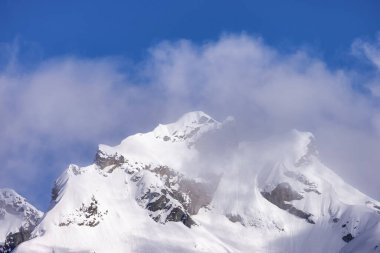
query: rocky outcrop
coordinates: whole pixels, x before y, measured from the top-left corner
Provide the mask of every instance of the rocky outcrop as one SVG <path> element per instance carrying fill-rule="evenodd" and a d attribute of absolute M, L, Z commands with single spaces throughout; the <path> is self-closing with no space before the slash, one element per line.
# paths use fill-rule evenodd
<path fill-rule="evenodd" d="M 59 223 L 59 226 L 68 226 L 74 224 L 80 226 L 85 226 L 94 227 L 98 225 L 103 219 L 104 216 L 108 214 L 108 210 L 102 211 L 100 211 L 99 204 L 94 195 L 93 197 L 92 195 L 90 203 L 86 204 L 82 203 L 81 207 L 77 209 L 67 217 L 64 217 L 64 220 Z"/>
<path fill-rule="evenodd" d="M 351 233 L 349 233 L 342 237 L 342 240 L 348 243 L 349 242 L 354 239 L 354 238 Z"/>
<path fill-rule="evenodd" d="M 95 157 L 95 164 L 99 166 L 99 167 L 103 169 L 104 168 L 112 165 L 114 168 L 121 165 L 125 162 L 125 158 L 121 155 L 118 154 L 110 155 L 105 154 L 103 151 L 99 150 L 98 150 Z"/>
<path fill-rule="evenodd" d="M 293 190 L 289 183 L 280 183 L 270 192 L 261 192 L 262 196 L 272 203 L 273 204 L 282 209 L 300 218 L 304 219 L 308 222 L 312 224 L 316 224 L 315 223 L 311 218 L 312 218 L 312 214 L 303 211 L 299 209 L 298 209 L 288 202 L 290 202 L 294 200 L 299 200 L 303 199 L 303 196 L 297 192 Z"/>
<path fill-rule="evenodd" d="M 18 245 L 25 241 L 30 239 L 30 236 L 32 231 L 30 230 L 25 230 L 21 227 L 18 232 L 9 233 L 7 236 L 3 245 L 0 245 L 0 253 L 9 253 L 13 251 Z"/>
<path fill-rule="evenodd" d="M 95 163 L 102 172 L 111 173 L 115 170 L 122 169 L 129 177 L 131 182 L 137 185 L 138 189 L 135 199 L 141 207 L 147 209 L 150 217 L 155 221 L 159 223 L 174 222 L 181 222 L 188 227 L 190 227 L 196 224 L 190 216 L 197 214 L 200 208 L 204 207 L 210 204 L 214 193 L 219 182 L 219 177 L 214 175 L 208 179 L 191 179 L 186 177 L 182 174 L 166 166 L 157 166 L 129 160 L 118 154 L 109 155 L 100 150 L 96 153 Z M 199 119 L 202 123 L 215 124 L 213 120 L 202 117 Z M 53 200 L 58 195 L 59 189 L 53 191 Z M 70 225 L 72 221 L 66 221 L 59 225 L 63 226 Z M 198 129 L 194 128 L 195 133 Z M 186 134 L 192 134 L 191 131 Z M 163 141 L 171 141 L 167 139 Z M 174 133 L 174 136 L 178 133 Z"/>
<path fill-rule="evenodd" d="M 200 208 L 206 206 L 211 202 L 213 194 L 218 183 L 218 180 L 208 181 L 198 181 L 190 179 L 166 166 L 160 166 L 153 168 L 147 167 L 132 177 L 131 180 L 137 183 L 140 189 L 139 193 L 136 197 L 137 202 L 143 207 L 150 211 L 150 216 L 157 222 L 164 223 L 172 221 L 173 222 L 180 222 L 189 227 L 196 224 L 195 223 L 190 216 L 197 214 Z M 147 178 L 152 176 L 159 180 L 159 184 L 152 185 L 146 184 Z"/>

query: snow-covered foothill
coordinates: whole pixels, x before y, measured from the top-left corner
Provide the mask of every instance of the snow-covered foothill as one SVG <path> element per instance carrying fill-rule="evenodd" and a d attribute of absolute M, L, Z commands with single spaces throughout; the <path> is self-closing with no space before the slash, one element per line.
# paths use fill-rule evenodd
<path fill-rule="evenodd" d="M 26 201 L 27 200 L 11 189 L 5 188 L 0 190 L 0 252 L 7 252 L 11 250 L 23 241 L 29 239 L 30 234 L 43 216 L 43 213 L 38 210 L 33 206 Z"/>

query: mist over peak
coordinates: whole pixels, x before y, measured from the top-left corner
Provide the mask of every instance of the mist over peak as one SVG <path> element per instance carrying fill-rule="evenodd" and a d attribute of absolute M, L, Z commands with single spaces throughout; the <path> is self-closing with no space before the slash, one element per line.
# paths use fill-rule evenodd
<path fill-rule="evenodd" d="M 5 144 L 1 148 L 1 156 L 7 161 L 0 173 L 0 184 L 12 188 L 21 187 L 20 191 L 27 194 L 29 187 L 46 186 L 40 192 L 46 200 L 50 197 L 43 192 L 51 185 L 42 182 L 54 180 L 70 160 L 84 165 L 91 160 L 98 143 L 110 143 L 114 145 L 126 136 L 139 132 L 148 132 L 160 123 L 174 122 L 187 112 L 196 112 L 189 119 L 205 116 L 199 110 L 206 112 L 221 121 L 231 115 L 235 118 L 234 129 L 225 135 L 234 135 L 238 140 L 257 141 L 295 129 L 315 134 L 320 156 L 348 181 L 372 196 L 377 196 L 380 192 L 370 185 L 377 185 L 373 169 L 380 163 L 377 151 L 379 135 L 377 120 L 379 112 L 376 93 L 363 93 L 354 88 L 358 80 L 363 80 L 362 87 L 370 87 L 374 92 L 377 81 L 376 74 L 371 80 L 360 78 L 361 74 L 356 69 L 341 69 L 331 68 L 322 60 L 300 49 L 284 53 L 266 44 L 264 39 L 243 34 L 224 34 L 220 39 L 202 44 L 185 41 L 161 43 L 151 48 L 146 59 L 134 65 L 131 71 L 127 72 L 122 60 L 113 58 L 87 59 L 72 57 L 49 60 L 26 72 L 19 68 L 19 73 L 1 71 L 1 108 L 14 108 L 10 110 L 0 110 L 5 123 L 1 127 L 1 137 Z M 164 137 L 174 132 L 167 126 L 156 130 Z M 232 142 L 229 136 L 224 143 Z M 45 175 L 49 180 L 42 179 L 41 174 Z M 24 159 L 17 159 L 21 153 Z M 355 47 L 360 50 L 360 43 Z"/>

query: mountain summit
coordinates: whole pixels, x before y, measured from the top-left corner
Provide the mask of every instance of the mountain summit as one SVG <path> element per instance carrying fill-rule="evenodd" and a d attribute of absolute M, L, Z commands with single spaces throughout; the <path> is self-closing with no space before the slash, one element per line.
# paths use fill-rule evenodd
<path fill-rule="evenodd" d="M 309 253 L 332 252 L 380 252 L 380 203 L 350 186 L 320 161 L 314 137 L 311 133 L 295 131 L 258 142 L 233 140 L 234 145 L 211 145 L 224 136 L 230 120 L 219 122 L 202 112 L 189 112 L 174 123 L 157 126 L 152 132 L 135 134 L 126 138 L 117 146 L 100 145 L 93 164 L 85 167 L 70 165 L 57 180 L 53 189 L 52 207 L 34 229 L 29 240 L 16 248 L 16 253 L 79 252 L 210 252 L 214 253 L 233 252 Z"/>

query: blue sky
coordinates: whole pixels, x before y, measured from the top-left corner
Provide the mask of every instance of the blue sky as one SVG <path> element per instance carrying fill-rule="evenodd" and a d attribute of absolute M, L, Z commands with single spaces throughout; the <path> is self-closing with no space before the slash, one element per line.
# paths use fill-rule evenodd
<path fill-rule="evenodd" d="M 141 59 L 146 54 L 146 50 L 163 40 L 189 39 L 195 42 L 202 42 L 216 39 L 224 32 L 246 32 L 250 34 L 262 36 L 270 45 L 286 50 L 305 45 L 332 64 L 346 64 L 347 60 L 345 55 L 354 38 L 372 36 L 379 30 L 380 19 L 379 15 L 380 3 L 374 0 L 364 1 L 320 1 L 312 0 L 302 1 L 298 0 L 284 1 L 250 1 L 246 0 L 230 1 L 197 0 L 191 1 L 147 1 L 89 1 L 31 1 L 21 0 L 13 1 L 1 0 L 0 5 L 0 42 L 9 42 L 18 38 L 25 45 L 26 54 L 20 54 L 28 60 L 39 60 L 68 54 L 86 57 L 97 57 L 113 55 L 123 56 L 134 59 Z"/>
<path fill-rule="evenodd" d="M 0 116 L 3 122 L 0 128 L 0 159 L 5 162 L 0 170 L 0 187 L 13 187 L 42 209 L 48 208 L 51 188 L 55 179 L 69 163 L 87 164 L 92 161 L 98 143 L 115 144 L 128 135 L 137 131 L 147 131 L 160 121 L 169 121 L 189 110 L 204 110 L 221 119 L 229 114 L 233 114 L 262 136 L 295 128 L 313 131 L 320 139 L 320 145 L 326 160 L 340 172 L 346 174 L 345 179 L 370 195 L 380 198 L 380 192 L 376 189 L 373 175 L 380 175 L 379 169 L 374 167 L 380 163 L 376 149 L 379 143 L 380 127 L 379 96 L 380 42 L 378 35 L 380 28 L 380 2 L 375 0 L 363 1 L 215 1 L 211 0 L 177 1 L 52 1 L 0 0 Z M 279 92 L 291 98 L 294 88 L 306 99 L 284 99 L 276 97 Z M 264 90 L 255 86 L 253 79 L 265 80 L 269 83 Z M 209 94 L 208 90 L 226 91 L 230 98 Z M 247 120 L 247 114 L 256 116 L 260 123 Z M 221 77 L 213 75 L 215 68 L 223 69 Z M 227 107 L 221 101 L 231 100 Z M 246 96 L 250 92 L 261 96 Z M 281 69 L 289 70 L 285 75 Z"/>

